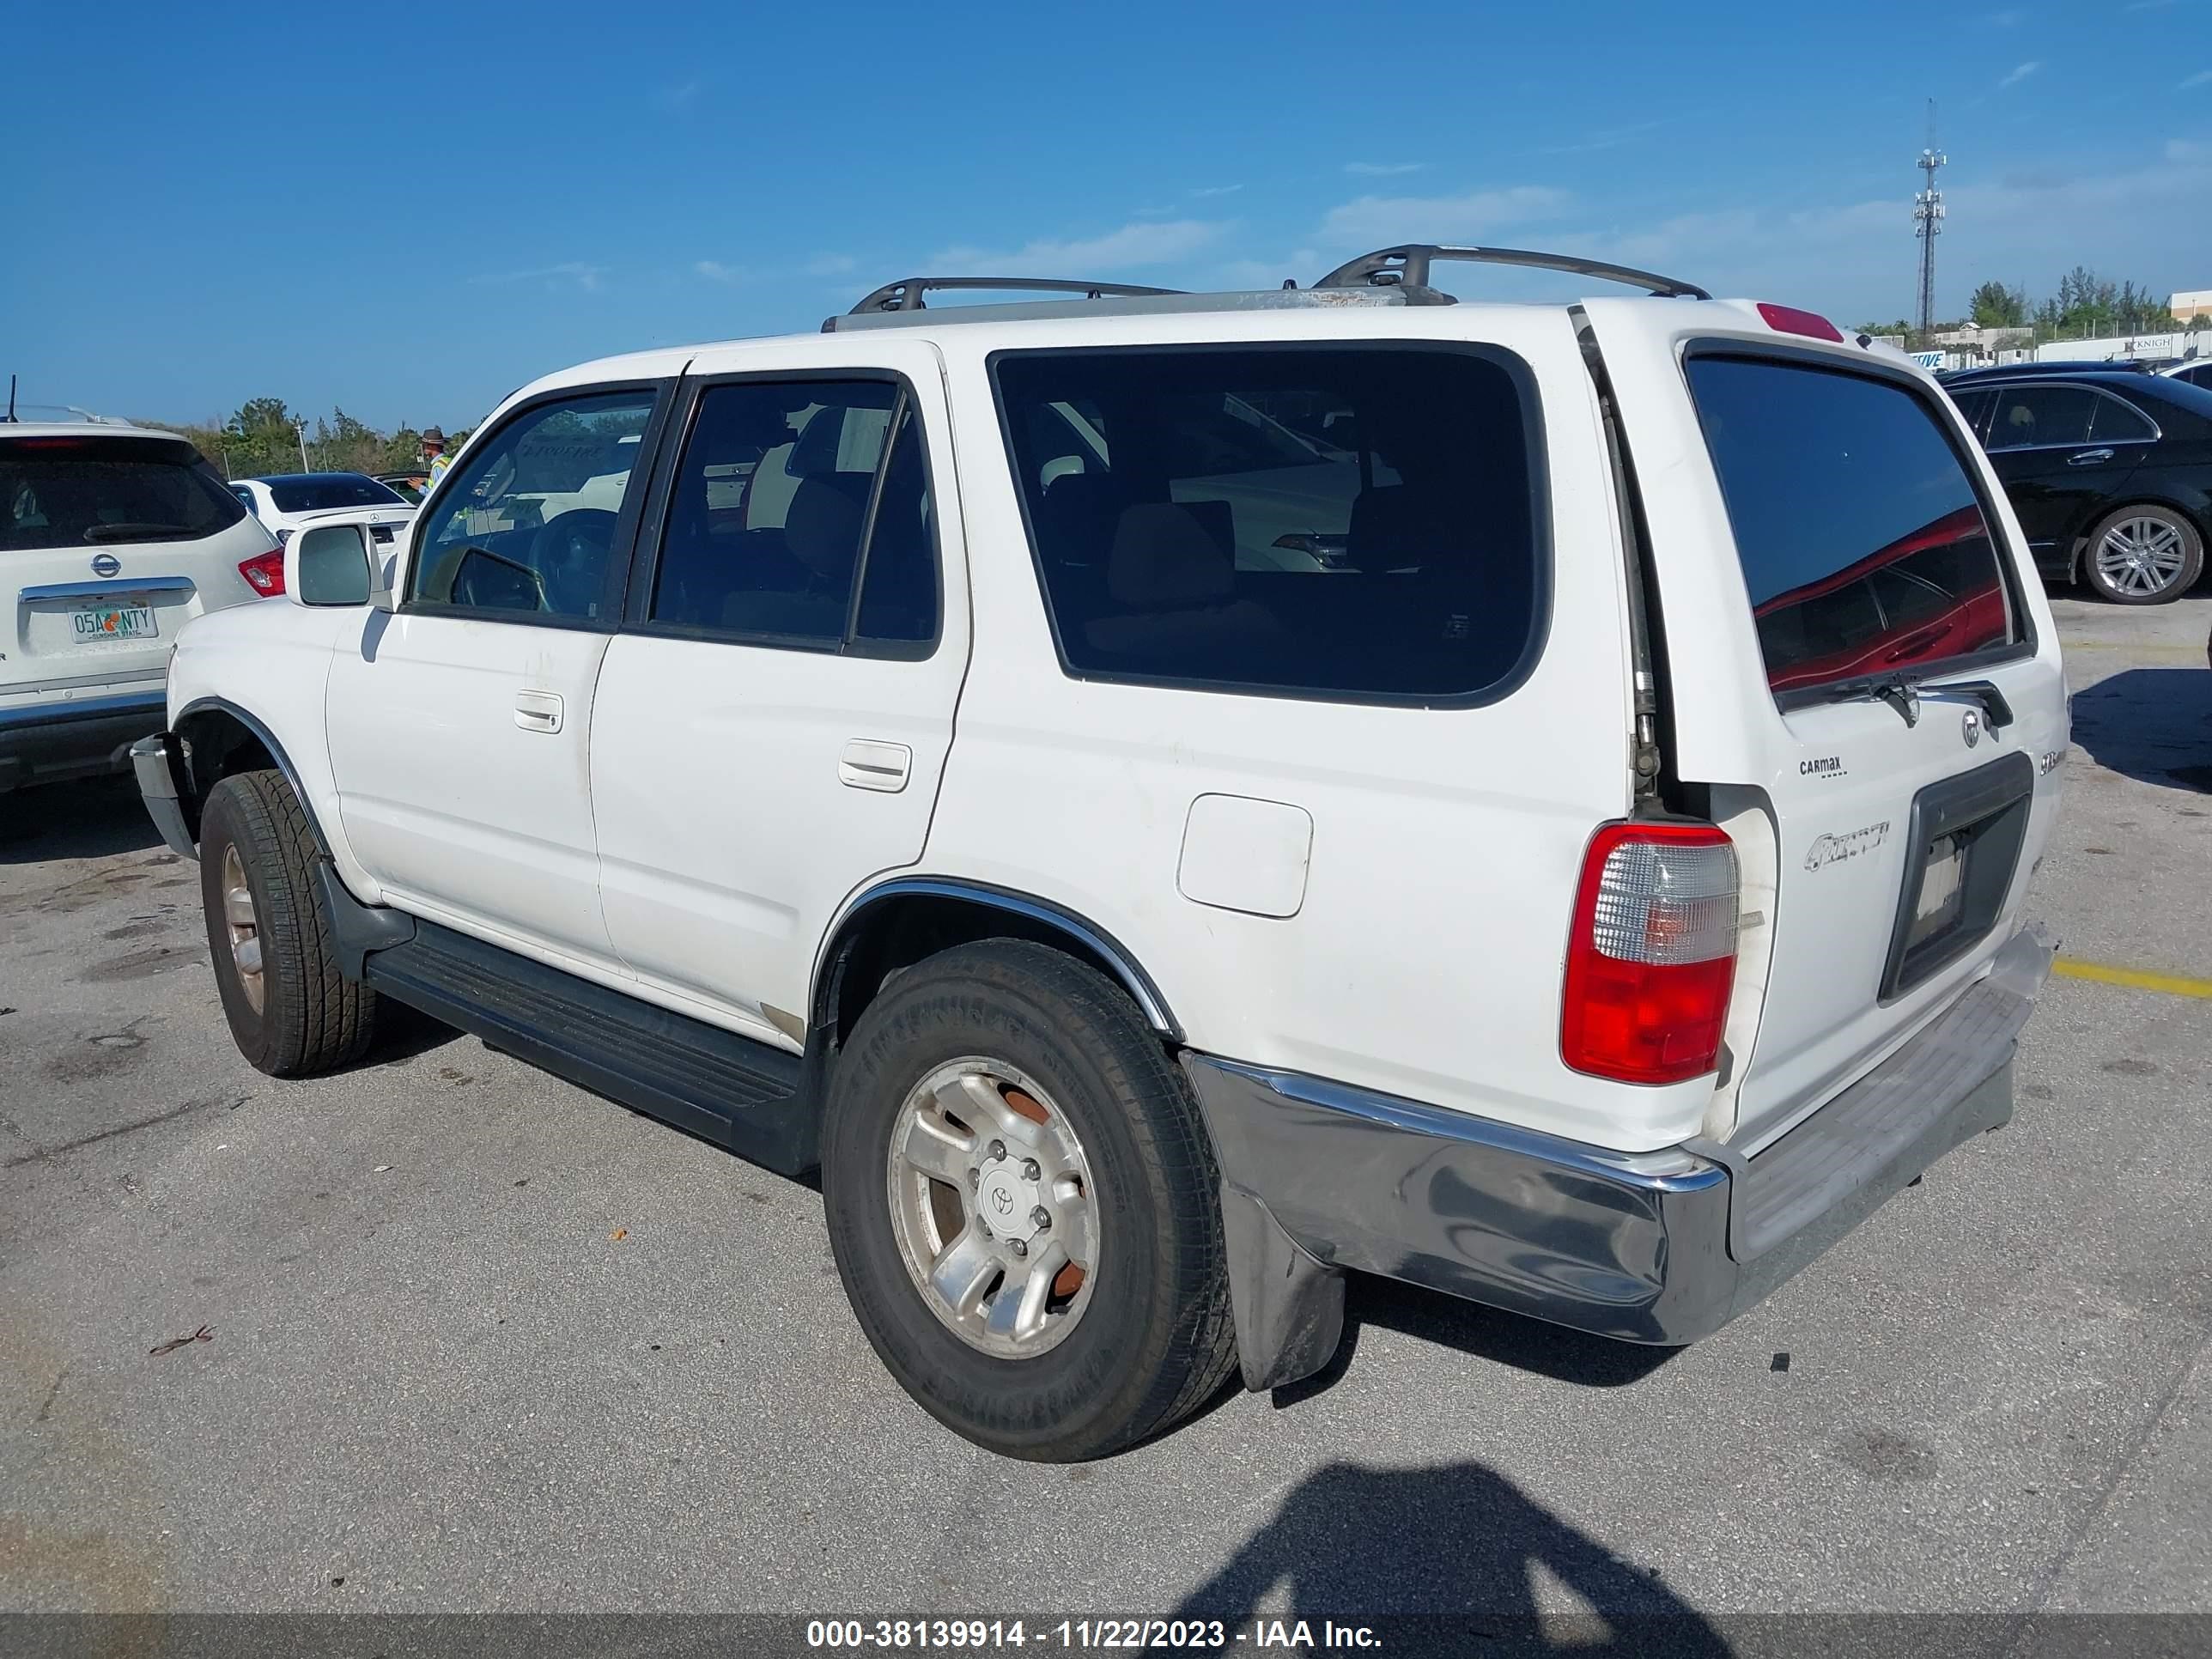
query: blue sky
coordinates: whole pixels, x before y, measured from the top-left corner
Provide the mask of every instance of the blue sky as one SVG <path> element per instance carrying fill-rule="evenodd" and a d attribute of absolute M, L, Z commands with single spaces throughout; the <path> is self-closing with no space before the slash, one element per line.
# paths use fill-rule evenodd
<path fill-rule="evenodd" d="M 1991 276 L 2045 292 L 2075 261 L 2161 289 L 2212 287 L 2212 0 L 2108 0 L 2088 21 L 2080 5 L 1788 4 L 1302 5 L 608 5 L 192 8 L 110 3 L 25 6 L 9 25 L 10 163 L 0 254 L 0 371 L 20 374 L 26 399 L 168 420 L 198 419 L 265 393 L 317 412 L 337 403 L 373 424 L 471 424 L 518 383 L 582 358 L 640 347 L 811 327 L 880 280 L 950 268 L 1209 286 L 1309 282 L 1347 254 L 1403 240 L 1469 240 L 1584 251 L 1856 320 L 1910 311 L 1917 258 L 1908 216 L 1928 96 L 1936 97 L 1950 223 L 1939 247 L 1939 310 Z M 1540 295 L 1526 284 L 1461 276 L 1457 292 Z"/>

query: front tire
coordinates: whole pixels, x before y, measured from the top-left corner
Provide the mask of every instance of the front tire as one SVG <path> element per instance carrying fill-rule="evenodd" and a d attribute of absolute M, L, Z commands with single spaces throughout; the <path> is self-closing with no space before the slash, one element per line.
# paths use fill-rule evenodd
<path fill-rule="evenodd" d="M 212 966 L 228 1023 L 240 1053 L 258 1071 L 283 1079 L 309 1076 L 350 1065 L 367 1050 L 374 1036 L 377 994 L 340 974 L 329 919 L 323 912 L 313 872 L 321 853 L 304 808 L 280 772 L 260 770 L 235 774 L 219 781 L 210 793 L 202 816 L 200 853 L 203 896 Z"/>
<path fill-rule="evenodd" d="M 823 1182 L 833 1255 L 860 1326 L 891 1374 L 930 1414 L 972 1442 L 1005 1455 L 1048 1462 L 1108 1456 L 1171 1426 L 1219 1389 L 1236 1363 L 1214 1158 L 1188 1086 L 1121 988 L 1062 953 L 1030 941 L 993 940 L 951 948 L 904 971 L 861 1016 L 836 1066 L 824 1134 Z"/>
<path fill-rule="evenodd" d="M 2082 573 L 2092 589 L 2110 602 L 2130 605 L 2151 605 L 2176 600 L 2196 583 L 2203 569 L 2204 549 L 2202 535 L 2188 518 L 2170 507 L 2141 503 L 2119 509 L 2099 522 L 2090 532 L 2082 557 Z"/>

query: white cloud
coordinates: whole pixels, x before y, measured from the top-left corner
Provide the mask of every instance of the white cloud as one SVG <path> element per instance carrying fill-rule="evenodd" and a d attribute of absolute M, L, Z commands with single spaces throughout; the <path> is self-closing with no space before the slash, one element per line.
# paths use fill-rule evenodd
<path fill-rule="evenodd" d="M 804 268 L 805 274 L 820 276 L 836 276 L 849 273 L 856 268 L 857 261 L 851 256 L 841 253 L 825 252 L 811 257 Z"/>
<path fill-rule="evenodd" d="M 467 279 L 473 284 L 505 284 L 543 280 L 550 289 L 572 285 L 586 292 L 598 292 L 606 267 L 573 261 L 552 265 L 515 271 L 479 274 Z"/>
<path fill-rule="evenodd" d="M 1998 84 L 2000 89 L 2011 87 L 2025 80 L 2038 71 L 2041 66 L 2039 60 L 2031 60 L 2019 64 L 2001 80 Z"/>
<path fill-rule="evenodd" d="M 1242 183 L 1224 185 L 1194 188 L 1188 192 L 1190 197 L 1195 198 L 1206 198 L 1223 197 L 1235 193 L 1245 188 Z"/>
<path fill-rule="evenodd" d="M 677 111 L 688 110 L 702 89 L 702 83 L 696 79 L 661 88 L 655 94 L 656 101 L 664 108 Z"/>
<path fill-rule="evenodd" d="M 1279 288 L 1285 278 L 1294 278 L 1303 286 L 1311 283 L 1322 275 L 1328 263 L 1320 253 L 1310 248 L 1301 248 L 1274 260 L 1248 258 L 1228 261 L 1206 274 L 1209 285 L 1231 290 Z"/>
<path fill-rule="evenodd" d="M 725 283 L 732 283 L 739 280 L 741 273 L 738 268 L 712 260 L 702 259 L 696 262 L 692 268 L 695 274 L 707 280 Z"/>
<path fill-rule="evenodd" d="M 945 249 L 932 255 L 929 263 L 942 270 L 964 270 L 1009 276 L 1085 276 L 1118 270 L 1159 264 L 1184 258 L 1218 239 L 1228 227 L 1222 222 L 1182 220 L 1130 223 L 1097 237 L 1065 241 L 1035 240 L 1012 252 L 986 251 L 969 245 Z"/>
<path fill-rule="evenodd" d="M 2179 89 L 2185 90 L 2208 84 L 2212 84 L 2212 69 L 2192 74 L 2179 83 Z"/>
<path fill-rule="evenodd" d="M 1375 163 L 1354 162 L 1343 165 L 1342 172 L 1353 176 L 1380 178 L 1401 176 L 1425 170 L 1428 163 L 1420 162 Z"/>
<path fill-rule="evenodd" d="M 1519 185 L 1453 196 L 1425 198 L 1364 196 L 1328 210 L 1318 234 L 1329 244 L 1358 244 L 1371 246 L 1412 240 L 1456 240 L 1475 238 L 1495 227 L 1558 216 L 1571 199 L 1566 192 L 1547 186 Z"/>
<path fill-rule="evenodd" d="M 1594 131 L 1580 142 L 1540 149 L 1535 153 L 1544 155 L 1577 155 L 1615 149 L 1641 137 L 1674 124 L 1680 118 L 1665 118 L 1620 127 Z"/>

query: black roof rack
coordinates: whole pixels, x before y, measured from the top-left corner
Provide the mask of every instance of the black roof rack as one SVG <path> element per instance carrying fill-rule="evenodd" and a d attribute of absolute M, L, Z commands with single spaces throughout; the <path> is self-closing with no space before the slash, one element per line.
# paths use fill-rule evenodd
<path fill-rule="evenodd" d="M 851 308 L 850 314 L 925 309 L 925 292 L 950 290 L 1024 291 L 1074 294 L 1094 299 L 1107 296 L 1157 296 L 1180 294 L 1182 290 L 1099 282 L 1024 277 L 953 276 L 946 277 L 911 277 L 887 283 L 868 294 Z"/>
<path fill-rule="evenodd" d="M 1434 260 L 1462 261 L 1537 268 L 1601 278 L 1642 288 L 1657 296 L 1710 300 L 1707 290 L 1680 280 L 1633 268 L 1569 255 L 1506 248 L 1409 244 L 1377 250 L 1350 261 L 1323 276 L 1316 287 L 1328 289 L 1401 285 L 1410 290 L 1430 290 L 1430 266 Z"/>

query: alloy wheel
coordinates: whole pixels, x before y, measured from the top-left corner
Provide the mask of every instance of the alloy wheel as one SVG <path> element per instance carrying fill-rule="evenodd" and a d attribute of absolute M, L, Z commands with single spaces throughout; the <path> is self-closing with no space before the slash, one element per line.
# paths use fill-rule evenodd
<path fill-rule="evenodd" d="M 1072 1333 L 1090 1304 L 1098 1267 L 1100 1210 L 1087 1156 L 1065 1115 L 1033 1079 L 1000 1060 L 969 1056 L 935 1068 L 909 1092 L 893 1125 L 888 1146 L 885 1188 L 898 1249 L 917 1291 L 936 1317 L 969 1346 L 998 1358 L 1023 1359 L 1050 1351 Z"/>

